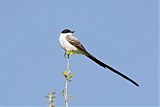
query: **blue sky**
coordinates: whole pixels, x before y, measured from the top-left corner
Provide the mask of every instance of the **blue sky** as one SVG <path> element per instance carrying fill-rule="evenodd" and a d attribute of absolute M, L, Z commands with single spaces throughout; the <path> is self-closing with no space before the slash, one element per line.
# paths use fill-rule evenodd
<path fill-rule="evenodd" d="M 84 56 L 72 55 L 71 60 L 72 72 L 75 76 L 72 83 L 69 86 L 69 92 L 75 99 L 69 103 L 73 106 L 93 106 L 142 106 L 154 106 L 158 105 L 158 82 L 159 84 L 158 75 L 158 5 L 158 1 L 154 0 L 77 0 L 79 1 L 71 0 L 1 0 L 0 3 L 0 88 L 0 105 L 5 106 L 13 105 L 26 106 L 24 105 L 47 106 L 47 101 L 44 96 L 46 96 L 48 92 L 55 91 L 57 92 L 56 105 L 64 105 L 64 99 L 61 95 L 60 91 L 64 89 L 65 81 L 61 73 L 66 67 L 66 60 L 63 56 L 64 52 L 60 47 L 58 38 L 61 31 L 66 28 L 76 31 L 75 35 L 83 44 L 88 51 L 101 60 L 115 68 L 133 79 L 139 83 L 140 87 L 136 87 L 127 81 L 106 69 L 102 68 Z"/>

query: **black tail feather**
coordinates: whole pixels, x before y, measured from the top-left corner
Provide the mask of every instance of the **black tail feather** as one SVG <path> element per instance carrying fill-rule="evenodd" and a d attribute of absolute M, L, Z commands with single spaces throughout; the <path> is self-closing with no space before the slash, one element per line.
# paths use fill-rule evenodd
<path fill-rule="evenodd" d="M 95 57 L 88 53 L 86 56 L 101 66 L 105 68 L 107 68 L 113 72 L 121 76 L 126 79 L 132 83 L 137 86 L 139 86 L 136 82 L 131 79 L 118 71 L 106 64 L 95 58 Z"/>

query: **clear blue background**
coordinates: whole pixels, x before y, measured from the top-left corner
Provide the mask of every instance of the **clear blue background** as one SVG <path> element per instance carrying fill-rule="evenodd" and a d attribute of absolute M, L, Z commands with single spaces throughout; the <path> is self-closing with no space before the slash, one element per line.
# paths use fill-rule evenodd
<path fill-rule="evenodd" d="M 59 44 L 59 37 L 60 33 L 65 27 L 76 31 L 75 36 L 82 42 L 86 49 L 98 58 L 127 75 L 139 83 L 140 87 L 136 87 L 127 81 L 106 69 L 100 67 L 90 60 L 83 56 L 74 55 L 71 59 L 72 72 L 75 76 L 72 83 L 69 86 L 69 92 L 75 99 L 69 103 L 73 106 L 78 105 L 82 106 L 85 105 L 97 105 L 110 106 L 115 105 L 138 106 L 154 106 L 158 105 L 158 1 L 154 0 L 0 0 L 0 105 L 32 105 L 47 106 L 48 103 L 44 96 L 48 95 L 48 92 L 55 91 L 57 92 L 56 105 L 64 105 L 64 99 L 60 92 L 65 87 L 65 80 L 62 76 L 61 72 L 66 68 L 66 59 L 63 57 L 64 53 Z"/>

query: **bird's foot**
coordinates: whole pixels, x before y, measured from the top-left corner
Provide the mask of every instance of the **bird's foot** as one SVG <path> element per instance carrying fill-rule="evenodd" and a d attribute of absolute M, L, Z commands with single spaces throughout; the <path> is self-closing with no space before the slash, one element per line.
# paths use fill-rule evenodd
<path fill-rule="evenodd" d="M 66 51 L 64 55 L 65 59 L 67 54 L 67 58 L 69 58 L 69 55 L 73 55 L 75 53 L 72 51 Z"/>

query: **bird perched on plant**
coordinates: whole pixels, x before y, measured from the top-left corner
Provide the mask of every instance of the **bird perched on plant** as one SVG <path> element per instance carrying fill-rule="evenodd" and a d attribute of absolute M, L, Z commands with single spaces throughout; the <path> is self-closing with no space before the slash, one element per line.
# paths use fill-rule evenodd
<path fill-rule="evenodd" d="M 59 39 L 60 43 L 62 47 L 65 51 L 65 55 L 67 54 L 69 58 L 69 54 L 71 53 L 72 55 L 73 53 L 76 54 L 81 54 L 89 58 L 95 62 L 99 65 L 105 68 L 107 68 L 113 72 L 119 75 L 132 83 L 137 86 L 140 86 L 137 83 L 125 75 L 120 72 L 116 70 L 110 66 L 106 64 L 99 60 L 88 52 L 77 38 L 73 36 L 74 31 L 72 31 L 68 29 L 64 29 L 61 33 Z"/>

